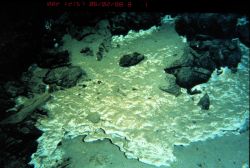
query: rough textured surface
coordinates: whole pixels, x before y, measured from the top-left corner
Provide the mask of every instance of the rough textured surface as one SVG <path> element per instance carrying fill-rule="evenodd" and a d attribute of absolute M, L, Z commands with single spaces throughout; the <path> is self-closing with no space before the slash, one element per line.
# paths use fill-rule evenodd
<path fill-rule="evenodd" d="M 195 40 L 188 42 L 189 46 L 184 51 L 182 55 L 176 55 L 175 59 L 167 63 L 165 70 L 168 73 L 175 75 L 177 84 L 182 87 L 189 89 L 198 84 L 207 82 L 210 78 L 211 74 L 215 69 L 219 69 L 222 67 L 229 67 L 233 71 L 237 70 L 237 66 L 241 60 L 242 55 L 239 46 L 239 42 L 236 40 L 223 40 L 215 39 L 211 40 L 211 37 L 208 38 L 207 36 L 203 37 L 202 35 L 202 42 L 200 37 L 199 40 Z"/>
<path fill-rule="evenodd" d="M 182 67 L 177 73 L 176 76 L 176 83 L 180 86 L 189 89 L 195 86 L 196 85 L 207 82 L 209 79 L 211 75 L 211 72 L 205 69 L 201 68 Z"/>
<path fill-rule="evenodd" d="M 87 75 L 85 71 L 83 71 L 80 67 L 74 66 L 70 66 L 72 67 L 60 67 L 53 69 L 50 70 L 46 75 L 44 79 L 44 82 L 48 84 L 56 84 L 59 86 L 61 86 L 67 88 L 74 86 L 75 86 L 78 80 L 81 76 L 85 76 Z"/>
<path fill-rule="evenodd" d="M 210 103 L 210 99 L 208 94 L 206 94 L 199 100 L 198 104 L 201 108 L 201 109 L 205 110 L 209 110 Z"/>
<path fill-rule="evenodd" d="M 145 58 L 144 55 L 140 54 L 141 53 L 133 52 L 135 53 L 124 55 L 123 55 L 119 61 L 119 65 L 122 67 L 128 67 L 133 66 L 139 63 Z"/>
<path fill-rule="evenodd" d="M 165 92 L 172 94 L 176 96 L 179 96 L 181 93 L 181 89 L 176 83 L 176 78 L 173 76 L 169 75 L 165 78 L 165 82 L 164 80 L 163 84 L 159 85 L 159 89 Z"/>
<path fill-rule="evenodd" d="M 192 14 L 186 14 L 180 15 L 178 19 L 175 22 L 175 27 L 177 32 L 181 35 L 186 35 L 189 39 L 193 38 L 197 34 L 203 34 L 212 36 L 218 38 L 227 38 L 234 37 L 237 23 L 237 15 L 233 14 L 226 15 L 226 14 L 209 13 L 205 13 L 201 14 L 199 13 L 196 13 Z"/>
<path fill-rule="evenodd" d="M 54 98 L 47 105 L 50 117 L 46 118 L 41 118 L 38 122 L 38 128 L 45 132 L 38 140 L 39 143 L 38 150 L 33 154 L 31 163 L 39 167 L 52 167 L 56 163 L 56 159 L 60 159 L 64 155 L 62 151 L 58 150 L 57 145 L 65 138 L 73 138 L 79 135 L 87 135 L 84 140 L 87 142 L 108 138 L 123 151 L 128 158 L 136 158 L 143 162 L 158 166 L 163 165 L 168 165 L 177 159 L 173 153 L 174 145 L 187 145 L 193 142 L 224 135 L 228 130 L 237 133 L 237 130 L 245 120 L 249 113 L 248 108 L 249 79 L 248 66 L 248 57 L 244 56 L 244 60 L 240 65 L 237 73 L 234 74 L 226 68 L 222 68 L 223 72 L 218 76 L 216 72 L 212 73 L 212 77 L 206 84 L 195 86 L 204 92 L 208 93 L 210 97 L 213 101 L 209 109 L 209 113 L 204 113 L 197 104 L 203 94 L 195 95 L 181 94 L 177 97 L 171 94 L 161 91 L 158 84 L 166 77 L 163 70 L 166 66 L 166 62 L 172 62 L 176 56 L 183 54 L 184 45 L 181 39 L 171 27 L 166 26 L 155 32 L 145 38 L 141 37 L 135 38 L 128 43 L 109 51 L 108 55 L 100 62 L 90 58 L 83 58 L 79 52 L 85 42 L 80 42 L 66 36 L 64 40 L 64 49 L 70 49 L 72 64 L 77 66 L 86 67 L 86 71 L 93 80 L 83 82 L 87 87 L 78 86 L 52 93 Z M 132 50 L 144 54 L 148 59 L 135 66 L 128 68 L 119 67 L 118 63 L 121 56 Z M 99 112 L 101 119 L 98 123 L 93 123 L 86 118 L 89 113 Z M 152 37 L 157 38 L 156 45 L 152 45 Z M 235 100 L 235 95 L 241 93 L 241 97 Z M 143 44 L 138 48 L 136 44 Z"/>

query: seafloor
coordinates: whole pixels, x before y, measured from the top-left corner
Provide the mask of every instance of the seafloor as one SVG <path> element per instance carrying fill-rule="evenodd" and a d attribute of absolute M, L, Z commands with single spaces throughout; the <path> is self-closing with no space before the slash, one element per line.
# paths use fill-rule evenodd
<path fill-rule="evenodd" d="M 132 32 L 125 36 L 112 36 L 112 47 L 101 61 L 97 61 L 95 57 L 83 57 L 80 51 L 83 47 L 91 47 L 96 52 L 104 36 L 96 34 L 87 36 L 83 41 L 77 41 L 66 34 L 63 39 L 63 44 L 59 49 L 69 51 L 72 64 L 80 67 L 85 70 L 89 78 L 81 81 L 74 87 L 52 93 L 52 99 L 44 106 L 49 112 L 47 117 L 40 118 L 37 123 L 37 127 L 44 132 L 38 140 L 38 149 L 32 156 L 31 164 L 34 164 L 36 168 L 47 168 L 65 165 L 76 168 L 86 167 L 109 168 L 130 168 L 165 167 L 188 168 L 202 167 L 213 168 L 240 168 L 249 165 L 248 143 L 249 139 L 248 132 L 240 134 L 239 130 L 245 124 L 249 114 L 249 70 L 247 50 L 242 46 L 244 52 L 242 60 L 238 67 L 237 74 L 224 67 L 222 74 L 213 73 L 211 78 L 207 83 L 195 86 L 203 92 L 209 94 L 211 103 L 209 111 L 203 110 L 196 104 L 204 94 L 191 95 L 187 94 L 185 89 L 181 90 L 181 94 L 177 97 L 160 90 L 158 86 L 164 83 L 168 74 L 164 73 L 164 68 L 182 55 L 186 46 L 185 39 L 177 34 L 172 24 L 167 23 L 157 27 L 153 27 L 146 31 Z M 147 58 L 137 65 L 129 68 L 120 67 L 118 63 L 121 56 L 133 52 L 137 52 L 142 54 Z"/>

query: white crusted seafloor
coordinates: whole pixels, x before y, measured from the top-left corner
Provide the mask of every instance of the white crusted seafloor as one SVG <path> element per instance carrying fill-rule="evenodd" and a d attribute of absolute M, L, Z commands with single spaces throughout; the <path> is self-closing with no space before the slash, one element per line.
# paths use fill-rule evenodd
<path fill-rule="evenodd" d="M 94 57 L 82 57 L 79 52 L 82 47 L 90 45 L 97 46 L 99 44 L 90 44 L 83 41 L 77 41 L 66 35 L 64 39 L 64 48 L 70 51 L 73 64 L 80 66 L 87 72 L 92 80 L 81 82 L 88 86 L 84 89 L 80 84 L 75 87 L 53 93 L 53 99 L 47 103 L 46 107 L 49 111 L 49 117 L 40 119 L 36 126 L 44 132 L 42 136 L 38 139 L 38 149 L 32 156 L 31 164 L 34 164 L 36 168 L 48 168 L 53 167 L 56 163 L 56 159 L 60 160 L 64 152 L 57 148 L 57 144 L 64 138 L 73 138 L 79 135 L 87 135 L 85 142 L 94 141 L 100 139 L 108 138 L 123 151 L 128 158 L 138 158 L 140 161 L 157 166 L 168 165 L 177 159 L 173 154 L 173 145 L 187 145 L 195 141 L 204 140 L 222 135 L 228 131 L 235 131 L 240 128 L 249 114 L 249 77 L 248 54 L 245 55 L 243 61 L 239 66 L 238 72 L 234 74 L 224 68 L 224 73 L 219 76 L 214 73 L 212 78 L 208 83 L 197 86 L 210 95 L 211 103 L 209 111 L 202 111 L 197 105 L 198 100 L 204 94 L 192 96 L 187 95 L 184 91 L 180 96 L 176 97 L 158 89 L 158 86 L 163 82 L 166 75 L 163 70 L 166 64 L 176 59 L 182 54 L 184 45 L 181 38 L 177 34 L 172 26 L 163 25 L 163 26 L 152 31 L 145 36 L 141 35 L 120 46 L 120 48 L 113 48 L 105 57 L 102 61 L 96 61 Z M 135 51 L 146 55 L 146 60 L 133 67 L 127 68 L 123 68 L 118 65 L 119 59 L 122 55 L 130 53 Z M 96 114 L 97 112 L 100 116 L 101 120 L 97 123 L 93 123 L 89 121 L 87 116 Z M 102 40 L 92 40 L 96 43 Z M 90 38 L 103 38 L 95 36 Z"/>

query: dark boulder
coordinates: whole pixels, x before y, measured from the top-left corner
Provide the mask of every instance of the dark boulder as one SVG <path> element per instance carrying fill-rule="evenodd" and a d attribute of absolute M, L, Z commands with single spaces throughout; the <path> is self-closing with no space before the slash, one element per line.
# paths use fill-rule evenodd
<path fill-rule="evenodd" d="M 65 67 L 60 67 L 52 69 L 47 73 L 43 81 L 45 82 L 43 83 L 49 84 L 56 83 L 61 80 L 62 80 L 64 73 L 68 71 L 68 67 L 64 66 Z"/>
<path fill-rule="evenodd" d="M 209 51 L 209 55 L 210 57 L 216 65 L 216 67 L 220 67 L 224 65 L 224 56 L 221 51 L 220 47 L 215 45 L 211 45 L 213 46 L 210 46 Z"/>
<path fill-rule="evenodd" d="M 209 53 L 202 53 L 200 54 L 190 47 L 188 47 L 184 49 L 184 53 L 182 55 L 172 62 L 168 63 L 167 67 L 164 69 L 166 73 L 173 74 L 176 78 L 176 82 L 179 86 L 184 88 L 189 89 L 198 84 L 200 84 L 208 81 L 210 77 L 212 72 L 215 68 L 215 64 L 213 62 L 209 57 Z"/>
<path fill-rule="evenodd" d="M 175 56 L 175 61 L 174 59 L 171 63 L 171 61 L 168 61 L 166 64 L 166 68 L 164 69 L 167 73 L 176 75 L 178 69 L 182 67 L 189 67 L 193 66 L 194 58 L 195 57 L 199 57 L 198 53 L 196 51 L 189 47 L 186 47 L 184 50 L 183 54 L 179 56 Z"/>
<path fill-rule="evenodd" d="M 55 68 L 49 71 L 46 75 L 46 76 L 43 81 L 48 84 L 56 84 L 59 86 L 61 86 L 67 88 L 75 86 L 78 80 L 82 75 L 86 76 L 86 72 L 81 69 L 82 68 L 75 66 L 71 66 L 73 67 L 61 67 Z"/>
<path fill-rule="evenodd" d="M 148 29 L 153 26 L 158 25 L 160 25 L 161 21 L 161 17 L 165 16 L 164 15 L 164 13 L 155 13 L 139 12 L 141 13 L 133 12 L 123 12 L 119 14 L 116 13 L 110 20 L 111 29 L 111 33 L 114 35 L 116 35 L 127 34 L 129 30 L 133 30 L 138 31 L 141 29 Z"/>
<path fill-rule="evenodd" d="M 181 35 L 186 36 L 189 41 L 192 40 L 204 41 L 205 40 L 210 40 L 213 38 L 227 39 L 238 38 L 240 39 L 240 41 L 249 47 L 250 43 L 249 34 L 249 19 L 244 16 L 239 15 L 235 14 L 230 14 L 208 13 L 202 13 L 204 14 L 196 13 L 189 14 L 191 13 L 187 14 L 182 14 L 178 15 L 176 20 L 175 21 L 175 28 L 177 32 Z"/>
<path fill-rule="evenodd" d="M 80 53 L 84 54 L 84 56 L 94 56 L 93 50 L 88 47 L 84 47 L 86 48 L 81 49 Z"/>
<path fill-rule="evenodd" d="M 111 37 L 107 37 L 107 39 L 106 37 L 100 45 L 99 44 L 98 52 L 96 54 L 97 60 L 100 61 L 102 60 L 104 56 L 104 52 L 105 52 L 107 53 L 111 47 Z"/>
<path fill-rule="evenodd" d="M 139 63 L 143 60 L 144 60 L 145 56 L 139 53 L 135 52 L 134 53 L 126 55 L 123 55 L 120 60 L 119 63 L 120 66 L 123 67 L 128 67 L 133 66 Z"/>
<path fill-rule="evenodd" d="M 206 93 L 200 100 L 198 103 L 198 106 L 200 106 L 202 110 L 209 110 L 210 103 L 210 99 L 208 94 Z"/>
<path fill-rule="evenodd" d="M 75 86 L 78 80 L 83 74 L 86 75 L 86 74 L 80 67 L 76 67 L 76 66 L 74 67 L 70 67 L 67 72 L 66 70 L 65 73 L 64 71 L 62 78 L 58 83 L 58 85 L 64 87 L 69 88 Z"/>
<path fill-rule="evenodd" d="M 198 54 L 199 52 L 198 57 L 195 57 L 194 65 L 198 67 L 201 67 L 209 70 L 212 71 L 216 68 L 227 66 L 230 68 L 236 68 L 241 59 L 241 53 L 238 42 L 237 40 L 228 40 L 212 39 L 214 40 L 198 41 L 191 41 L 189 44 L 192 49 L 194 49 Z"/>
<path fill-rule="evenodd" d="M 98 52 L 96 54 L 97 61 L 101 61 L 103 59 L 104 53 L 104 49 L 105 51 L 104 46 L 102 42 L 98 49 Z"/>
<path fill-rule="evenodd" d="M 237 15 L 231 14 L 226 14 L 206 13 L 201 14 L 197 13 L 192 13 L 194 14 L 183 14 L 178 16 L 175 22 L 175 28 L 177 32 L 181 35 L 185 35 L 188 39 L 192 39 L 196 37 L 197 34 L 201 34 L 211 36 L 217 38 L 230 38 L 234 37 L 236 33 Z"/>
<path fill-rule="evenodd" d="M 176 83 L 181 87 L 189 89 L 196 85 L 207 82 L 211 76 L 211 72 L 208 70 L 203 68 L 191 67 L 183 67 L 179 69 L 177 74 L 176 75 Z"/>
<path fill-rule="evenodd" d="M 214 71 L 216 67 L 216 65 L 212 59 L 211 59 L 208 51 L 206 52 L 205 52 L 202 54 L 200 54 L 200 57 L 194 59 L 194 66 L 204 68 L 210 71 Z"/>
<path fill-rule="evenodd" d="M 224 44 L 222 51 L 222 53 L 224 57 L 225 66 L 228 66 L 230 68 L 235 68 L 239 65 L 238 64 L 241 60 L 241 55 L 242 57 L 241 51 L 238 45 L 238 42 L 235 40 L 231 40 L 233 41 L 226 41 Z"/>

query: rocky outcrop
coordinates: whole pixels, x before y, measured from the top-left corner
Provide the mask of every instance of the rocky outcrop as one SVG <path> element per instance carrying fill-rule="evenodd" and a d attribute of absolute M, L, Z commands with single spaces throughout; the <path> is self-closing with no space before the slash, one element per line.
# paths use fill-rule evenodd
<path fill-rule="evenodd" d="M 179 34 L 187 37 L 189 41 L 194 39 L 197 35 L 208 36 L 212 37 L 213 38 L 226 39 L 239 38 L 245 45 L 249 46 L 249 22 L 246 17 L 240 15 L 234 14 L 228 14 L 208 13 L 204 13 L 202 14 L 198 13 L 195 13 L 191 14 L 184 14 L 178 15 L 176 20 L 175 22 L 175 26 L 176 30 Z"/>
<path fill-rule="evenodd" d="M 62 74 L 61 78 L 57 83 L 58 85 L 63 87 L 68 88 L 75 86 L 78 80 L 82 75 L 86 76 L 85 70 L 84 72 L 80 67 L 70 67 L 67 71 Z"/>
<path fill-rule="evenodd" d="M 122 56 L 119 61 L 119 65 L 122 67 L 128 67 L 136 65 L 142 61 L 143 59 L 144 61 L 145 56 L 139 53 L 135 52 L 134 53 L 125 55 Z"/>
<path fill-rule="evenodd" d="M 176 74 L 176 83 L 181 87 L 189 89 L 198 84 L 204 83 L 208 81 L 211 75 L 211 72 L 208 70 L 203 68 L 191 67 L 181 67 Z"/>
<path fill-rule="evenodd" d="M 185 14 L 179 15 L 176 21 L 175 22 L 175 26 L 176 30 L 180 35 L 184 35 L 188 37 L 188 39 L 192 39 L 196 34 L 202 34 L 211 36 L 217 38 L 228 38 L 233 37 L 234 33 L 235 33 L 235 29 L 237 22 L 238 17 L 237 15 L 229 14 L 224 14 L 226 15 L 214 13 L 205 13 L 201 14 L 199 13 L 195 13 L 193 14 Z"/>
<path fill-rule="evenodd" d="M 44 83 L 49 84 L 55 84 L 62 87 L 68 88 L 76 85 L 77 82 L 79 78 L 83 76 L 86 77 L 86 72 L 84 71 L 79 67 L 75 66 L 70 66 L 72 67 L 60 67 L 52 69 L 48 72 L 44 78 Z"/>
<path fill-rule="evenodd" d="M 84 47 L 86 48 L 82 48 L 80 52 L 81 53 L 85 56 L 94 56 L 93 50 L 88 47 Z"/>
<path fill-rule="evenodd" d="M 173 95 L 175 96 L 179 96 L 181 94 L 181 90 L 180 86 L 177 85 L 175 81 L 177 79 L 174 76 L 170 75 L 168 75 L 165 79 L 163 83 L 160 86 L 159 84 L 159 89 L 163 91 Z"/>
<path fill-rule="evenodd" d="M 205 39 L 204 41 L 196 40 L 192 41 L 189 43 L 191 48 L 195 50 L 200 56 L 196 58 L 195 59 L 195 64 L 198 66 L 208 69 L 212 71 L 216 68 L 224 67 L 226 66 L 230 68 L 236 68 L 241 59 L 241 52 L 237 40 L 221 40 L 217 39 L 209 40 Z"/>
<path fill-rule="evenodd" d="M 216 68 L 219 69 L 226 66 L 235 71 L 238 65 L 241 60 L 241 52 L 237 40 L 225 40 L 213 39 L 209 36 L 199 36 L 198 40 L 193 40 L 188 43 L 190 47 L 188 47 L 184 50 L 183 55 L 180 56 L 174 61 L 166 64 L 165 72 L 175 75 L 176 79 L 176 83 L 180 86 L 185 88 L 190 89 L 194 86 L 208 81 L 212 73 Z"/>
<path fill-rule="evenodd" d="M 147 29 L 153 26 L 158 25 L 159 25 L 161 21 L 161 17 L 165 16 L 164 15 L 163 13 L 150 13 L 142 12 L 138 13 L 134 12 L 122 12 L 122 13 L 114 15 L 110 20 L 111 26 L 111 31 L 113 35 L 127 34 L 129 30 L 133 30 L 137 31 L 141 29 Z"/>
<path fill-rule="evenodd" d="M 208 94 L 206 93 L 199 101 L 197 105 L 201 107 L 202 110 L 209 110 L 210 103 L 210 99 Z"/>

